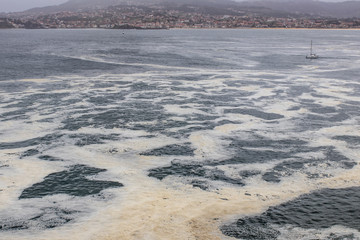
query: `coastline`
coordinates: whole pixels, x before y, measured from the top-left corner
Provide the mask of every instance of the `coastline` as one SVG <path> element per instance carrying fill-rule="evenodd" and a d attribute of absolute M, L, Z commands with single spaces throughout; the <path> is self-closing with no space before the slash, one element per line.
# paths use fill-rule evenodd
<path fill-rule="evenodd" d="M 2 30 L 21 30 L 19 29 L 28 30 L 114 30 L 118 31 L 123 30 L 141 30 L 139 31 L 148 30 L 248 30 L 300 30 L 353 30 L 357 31 L 360 30 L 360 26 L 359 28 L 270 28 L 250 27 L 228 28 L 189 28 L 183 27 L 185 28 L 129 28 L 125 29 L 107 28 L 0 28 L 0 32 Z"/>

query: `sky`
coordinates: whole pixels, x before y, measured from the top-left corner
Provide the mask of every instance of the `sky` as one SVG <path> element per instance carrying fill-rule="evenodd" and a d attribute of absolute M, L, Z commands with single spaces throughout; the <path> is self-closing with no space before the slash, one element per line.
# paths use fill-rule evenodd
<path fill-rule="evenodd" d="M 3 12 L 14 12 L 26 10 L 31 8 L 38 7 L 56 5 L 66 2 L 68 0 L 0 0 L 0 13 Z M 341 2 L 346 0 L 322 0 L 320 1 L 333 2 Z M 299 0 L 297 1 L 302 1 L 300 0 Z"/>
<path fill-rule="evenodd" d="M 13 12 L 26 10 L 31 8 L 38 7 L 56 5 L 66 2 L 68 0 L 0 0 L 0 12 Z"/>

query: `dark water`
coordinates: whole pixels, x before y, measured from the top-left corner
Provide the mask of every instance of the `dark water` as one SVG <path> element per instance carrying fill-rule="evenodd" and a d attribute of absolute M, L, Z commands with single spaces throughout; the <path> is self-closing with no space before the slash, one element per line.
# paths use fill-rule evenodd
<path fill-rule="evenodd" d="M 142 31 L 71 30 L 1 30 L 0 35 L 0 200 L 0 239 L 138 239 L 213 239 L 233 237 L 243 239 L 359 239 L 359 155 L 360 133 L 359 32 L 355 31 L 285 30 L 196 30 Z M 315 51 L 322 57 L 316 61 L 304 59 L 312 38 Z M 211 219 L 222 221 L 213 224 Z"/>
<path fill-rule="evenodd" d="M 251 217 L 247 217 L 239 220 L 231 225 L 223 226 L 222 230 L 224 234 L 238 238 L 251 239 L 276 239 L 281 233 L 275 229 L 280 226 L 285 225 L 291 225 L 297 227 L 308 229 L 326 229 L 333 226 L 340 225 L 360 231 L 360 213 L 359 202 L 360 196 L 358 187 L 352 188 L 338 189 L 324 189 L 311 194 L 303 195 L 293 201 L 287 202 L 275 207 L 271 207 L 259 216 Z M 357 239 L 354 234 L 346 234 L 342 235 L 330 234 L 327 239 Z"/>

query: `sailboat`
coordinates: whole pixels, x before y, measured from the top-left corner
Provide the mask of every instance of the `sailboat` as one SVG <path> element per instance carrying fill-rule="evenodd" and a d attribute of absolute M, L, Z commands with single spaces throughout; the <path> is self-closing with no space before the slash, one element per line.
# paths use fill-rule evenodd
<path fill-rule="evenodd" d="M 318 55 L 312 52 L 312 39 L 311 42 L 310 55 L 308 55 L 307 54 L 306 59 L 317 59 L 320 57 Z"/>

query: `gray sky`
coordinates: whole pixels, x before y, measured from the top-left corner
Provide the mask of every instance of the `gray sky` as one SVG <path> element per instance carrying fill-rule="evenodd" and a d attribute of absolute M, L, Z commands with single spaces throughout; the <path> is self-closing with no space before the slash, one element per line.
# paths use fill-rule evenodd
<path fill-rule="evenodd" d="M 21 11 L 36 7 L 48 6 L 53 5 L 57 5 L 65 2 L 68 0 L 0 0 L 0 12 L 12 12 Z M 334 2 L 341 2 L 346 0 L 323 0 L 321 1 Z"/>
<path fill-rule="evenodd" d="M 0 12 L 12 12 L 21 11 L 36 7 L 48 6 L 53 5 L 57 5 L 61 3 L 68 1 L 66 0 L 0 0 Z"/>

